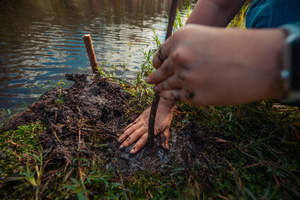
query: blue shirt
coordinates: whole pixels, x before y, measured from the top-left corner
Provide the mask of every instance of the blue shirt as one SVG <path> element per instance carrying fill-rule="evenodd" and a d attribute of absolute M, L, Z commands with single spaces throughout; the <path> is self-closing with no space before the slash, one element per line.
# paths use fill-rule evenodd
<path fill-rule="evenodd" d="M 255 0 L 251 5 L 248 10 L 246 16 L 246 28 L 275 28 L 281 26 L 285 24 L 292 24 L 300 21 L 300 0 Z"/>

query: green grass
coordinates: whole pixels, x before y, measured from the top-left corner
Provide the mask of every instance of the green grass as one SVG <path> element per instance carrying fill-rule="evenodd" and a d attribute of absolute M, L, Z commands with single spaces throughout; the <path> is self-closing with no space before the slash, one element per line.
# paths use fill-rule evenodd
<path fill-rule="evenodd" d="M 296 125 L 299 120 L 299 110 L 295 108 L 287 107 L 275 103 L 267 102 L 259 102 L 251 104 L 239 106 L 223 107 L 208 107 L 196 108 L 185 105 L 183 109 L 190 113 L 187 120 L 196 121 L 204 127 L 208 128 L 213 132 L 220 133 L 221 138 L 232 145 L 231 150 L 226 153 L 227 163 L 227 168 L 216 168 L 219 174 L 216 179 L 212 184 L 213 191 L 211 195 L 233 199 L 239 198 L 244 199 L 295 199 L 299 198 L 300 153 L 300 145 L 298 133 L 299 129 Z"/>
<path fill-rule="evenodd" d="M 4 198 L 8 195 L 12 195 L 16 197 L 26 194 L 30 195 L 35 194 L 39 192 L 39 188 L 41 184 L 42 168 L 41 170 L 42 162 L 42 148 L 39 142 L 38 133 L 46 129 L 38 121 L 37 123 L 21 126 L 17 130 L 1 131 L 0 132 L 0 190 L 1 192 L 0 197 Z M 8 188 L 4 187 L 11 182 L 23 182 L 20 188 L 18 184 Z"/>

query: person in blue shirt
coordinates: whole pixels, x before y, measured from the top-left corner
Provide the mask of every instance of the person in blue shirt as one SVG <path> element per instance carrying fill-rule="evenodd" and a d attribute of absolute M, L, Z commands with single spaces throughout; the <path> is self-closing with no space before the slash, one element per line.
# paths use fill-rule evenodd
<path fill-rule="evenodd" d="M 161 47 L 156 53 L 153 59 L 153 65 L 157 70 L 148 76 L 146 82 L 156 85 L 155 90 L 159 91 L 161 96 L 156 117 L 155 133 L 165 137 L 162 147 L 169 149 L 168 141 L 170 124 L 172 119 L 173 108 L 176 101 L 183 101 L 198 105 L 227 105 L 242 104 L 264 99 L 281 99 L 285 93 L 280 72 L 287 66 L 286 56 L 284 52 L 287 32 L 279 27 L 286 24 L 300 23 L 300 0 L 255 0 L 250 7 L 246 16 L 246 24 L 247 30 L 241 29 L 229 29 L 225 28 L 246 1 L 244 0 L 198 0 L 198 1 L 185 26 L 173 34 Z M 125 128 L 124 132 L 119 138 L 120 148 L 129 146 L 135 142 L 130 153 L 136 153 L 146 144 L 148 136 L 148 122 L 150 109 L 148 108 L 132 123 Z"/>

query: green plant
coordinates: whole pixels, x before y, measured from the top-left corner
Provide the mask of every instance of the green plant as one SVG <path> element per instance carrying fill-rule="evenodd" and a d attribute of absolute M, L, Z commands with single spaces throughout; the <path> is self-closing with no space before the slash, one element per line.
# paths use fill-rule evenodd
<path fill-rule="evenodd" d="M 35 199 L 37 200 L 41 198 L 39 198 L 41 183 L 41 179 L 43 175 L 43 159 L 42 152 L 40 155 L 32 154 L 28 154 L 34 161 L 34 169 L 35 170 L 31 171 L 31 163 L 28 161 L 27 160 L 26 167 L 26 171 L 22 174 L 24 175 L 26 180 L 35 188 Z"/>
<path fill-rule="evenodd" d="M 65 98 L 64 95 L 61 95 L 59 98 L 55 99 L 55 104 L 63 104 L 65 102 Z"/>
<path fill-rule="evenodd" d="M 64 186 L 66 189 L 70 190 L 75 193 L 78 199 L 81 200 L 86 200 L 88 199 L 85 195 L 87 192 L 86 188 L 83 185 L 81 181 L 73 178 L 72 179 L 71 178 L 72 184 Z"/>

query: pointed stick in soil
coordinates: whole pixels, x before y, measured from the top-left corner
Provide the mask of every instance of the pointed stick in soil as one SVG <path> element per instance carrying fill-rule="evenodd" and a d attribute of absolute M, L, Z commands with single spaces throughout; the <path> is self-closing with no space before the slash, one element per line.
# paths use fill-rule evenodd
<path fill-rule="evenodd" d="M 92 43 L 92 39 L 90 34 L 87 34 L 83 36 L 83 38 L 87 52 L 89 59 L 92 70 L 94 74 L 99 74 L 99 70 L 97 60 L 95 54 L 94 48 Z"/>
<path fill-rule="evenodd" d="M 156 91 L 154 97 L 151 107 L 149 119 L 148 136 L 148 143 L 151 147 L 152 146 L 154 145 L 154 141 L 155 121 L 157 110 L 160 98 L 159 94 Z M 169 15 L 168 26 L 166 36 L 166 41 L 172 34 L 173 26 L 176 16 L 177 7 L 178 3 L 178 0 L 172 0 Z"/>

